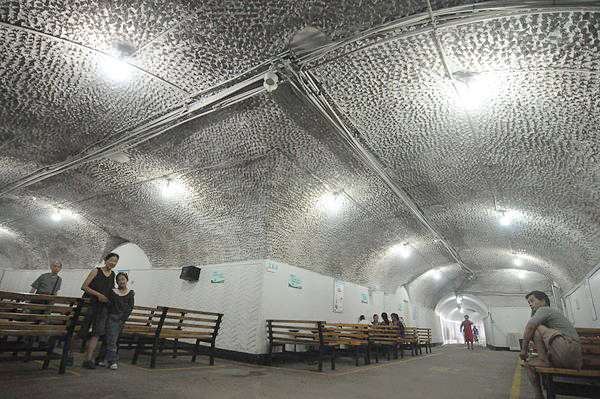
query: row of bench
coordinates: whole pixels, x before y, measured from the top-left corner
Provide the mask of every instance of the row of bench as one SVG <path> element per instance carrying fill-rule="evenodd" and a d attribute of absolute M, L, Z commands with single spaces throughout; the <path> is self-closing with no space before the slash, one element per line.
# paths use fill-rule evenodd
<path fill-rule="evenodd" d="M 543 388 L 545 389 L 547 399 L 555 399 L 556 394 L 583 397 L 596 398 L 600 398 L 600 329 L 596 328 L 576 328 L 581 343 L 583 359 L 583 367 L 581 370 L 546 367 L 536 367 L 536 372 L 540 374 Z"/>
<path fill-rule="evenodd" d="M 0 361 L 43 360 L 43 368 L 47 368 L 50 360 L 60 360 L 59 374 L 64 374 L 73 336 L 78 332 L 88 307 L 85 299 L 66 297 L 19 293 L 0 291 Z M 132 362 L 135 364 L 140 355 L 150 355 L 150 366 L 154 369 L 158 355 L 169 355 L 175 356 L 190 355 L 195 362 L 197 354 L 208 351 L 211 366 L 214 362 L 215 344 L 223 314 L 163 306 L 151 307 L 136 306 L 124 326 L 118 347 L 136 348 Z M 34 337 L 48 337 L 48 341 L 43 345 L 36 344 Z M 58 342 L 63 342 L 62 353 L 55 352 Z"/>
<path fill-rule="evenodd" d="M 410 350 L 412 355 L 421 354 L 424 347 L 427 352 L 431 352 L 431 329 L 427 328 L 405 327 L 402 332 L 399 327 L 382 325 L 370 326 L 363 324 L 335 323 L 328 323 L 324 321 L 304 320 L 278 320 L 272 319 L 267 321 L 269 345 L 269 356 L 271 364 L 278 348 L 282 348 L 280 354 L 287 356 L 286 346 L 293 345 L 295 355 L 297 346 L 300 345 L 308 349 L 301 354 L 317 358 L 319 371 L 323 370 L 323 360 L 328 357 L 331 361 L 331 369 L 334 370 L 336 358 L 346 355 L 354 356 L 355 364 L 359 366 L 359 357 L 364 356 L 364 364 L 370 364 L 372 353 L 378 363 L 380 353 L 386 353 L 389 361 L 392 352 L 395 359 L 403 356 L 404 349 Z"/>

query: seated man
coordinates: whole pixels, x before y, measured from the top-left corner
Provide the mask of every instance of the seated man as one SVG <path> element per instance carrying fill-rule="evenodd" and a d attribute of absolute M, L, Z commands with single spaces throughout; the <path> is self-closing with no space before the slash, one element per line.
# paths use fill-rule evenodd
<path fill-rule="evenodd" d="M 536 399 L 543 399 L 539 376 L 535 371 L 536 366 L 548 367 L 582 369 L 582 356 L 579 338 L 575 329 L 568 319 L 558 309 L 550 307 L 550 300 L 544 292 L 538 291 L 533 291 L 525 296 L 532 311 L 532 316 L 525 328 L 520 356 L 522 360 L 528 360 L 525 364 L 528 376 L 535 391 Z M 538 356 L 528 359 L 528 344 L 532 339 Z"/>

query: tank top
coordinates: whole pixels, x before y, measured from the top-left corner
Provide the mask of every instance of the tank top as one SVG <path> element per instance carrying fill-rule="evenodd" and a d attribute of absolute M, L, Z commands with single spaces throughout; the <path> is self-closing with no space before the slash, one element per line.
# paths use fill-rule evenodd
<path fill-rule="evenodd" d="M 105 276 L 101 268 L 97 268 L 97 273 L 89 285 L 90 288 L 102 294 L 108 298 L 111 292 L 114 287 L 115 281 L 115 273 L 111 270 L 109 277 Z M 91 297 L 89 294 L 85 293 L 85 297 Z"/>

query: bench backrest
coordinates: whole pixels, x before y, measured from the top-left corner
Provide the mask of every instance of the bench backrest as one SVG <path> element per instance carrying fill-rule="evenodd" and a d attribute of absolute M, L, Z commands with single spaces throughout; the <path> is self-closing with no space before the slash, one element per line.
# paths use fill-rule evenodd
<path fill-rule="evenodd" d="M 365 344 L 368 342 L 369 332 L 369 326 L 364 324 L 342 323 L 327 323 L 323 325 L 323 334 L 324 342 L 330 344 Z"/>
<path fill-rule="evenodd" d="M 368 339 L 373 342 L 380 343 L 389 344 L 393 344 L 397 343 L 402 340 L 402 336 L 400 334 L 400 330 L 398 326 L 388 325 L 378 325 L 376 326 L 371 326 L 368 331 Z"/>
<path fill-rule="evenodd" d="M 131 313 L 123 326 L 123 333 L 137 333 L 156 334 L 161 315 L 157 308 L 135 305 Z"/>
<path fill-rule="evenodd" d="M 159 306 L 156 309 L 160 316 L 159 323 L 161 330 L 161 334 L 170 332 L 176 335 L 176 331 L 181 331 L 192 332 L 198 335 L 203 335 L 209 337 L 216 337 L 223 315 L 224 314 L 189 309 Z"/>
<path fill-rule="evenodd" d="M 267 320 L 268 334 L 268 338 L 271 344 L 280 344 L 284 343 L 295 344 L 324 344 L 323 335 L 323 329 L 324 321 L 306 320 L 292 320 L 270 319 Z"/>
<path fill-rule="evenodd" d="M 18 335 L 58 336 L 67 334 L 69 330 L 73 330 L 79 319 L 84 301 L 80 298 L 0 291 L 0 335 Z"/>
<path fill-rule="evenodd" d="M 583 368 L 588 369 L 600 369 L 600 329 L 596 328 L 576 328 L 577 332 L 580 338 L 583 357 Z"/>
<path fill-rule="evenodd" d="M 416 332 L 419 345 L 420 344 L 430 344 L 432 340 L 432 336 L 431 329 L 429 328 L 416 328 Z"/>

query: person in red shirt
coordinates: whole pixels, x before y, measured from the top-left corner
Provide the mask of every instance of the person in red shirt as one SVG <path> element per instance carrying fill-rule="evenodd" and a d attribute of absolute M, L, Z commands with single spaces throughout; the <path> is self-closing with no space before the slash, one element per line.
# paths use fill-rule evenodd
<path fill-rule="evenodd" d="M 465 315 L 464 318 L 465 320 L 461 323 L 460 330 L 462 333 L 464 329 L 464 337 L 465 341 L 467 344 L 467 349 L 469 349 L 474 350 L 473 343 L 474 339 L 474 335 L 471 327 L 473 324 L 469 319 L 469 315 Z M 469 344 L 470 342 L 470 346 L 469 348 Z"/>

